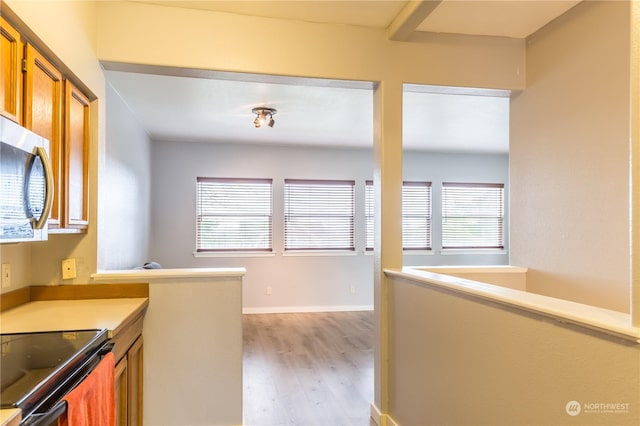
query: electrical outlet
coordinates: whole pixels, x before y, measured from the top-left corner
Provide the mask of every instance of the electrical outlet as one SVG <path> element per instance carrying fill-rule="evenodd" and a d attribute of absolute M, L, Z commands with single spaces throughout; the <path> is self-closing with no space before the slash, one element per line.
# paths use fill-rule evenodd
<path fill-rule="evenodd" d="M 350 286 L 350 292 L 351 294 L 355 294 L 356 292 L 355 286 L 351 285 L 353 286 Z"/>
<path fill-rule="evenodd" d="M 1 267 L 1 286 L 2 288 L 9 287 L 11 284 L 11 265 L 8 263 L 3 263 Z"/>
<path fill-rule="evenodd" d="M 269 286 L 266 289 L 266 295 L 270 296 L 272 293 L 272 288 L 273 287 Z"/>
<path fill-rule="evenodd" d="M 76 262 L 74 258 L 69 258 L 71 259 L 64 259 L 62 262 L 62 278 L 65 279 L 72 279 L 76 278 L 77 275 L 76 270 Z"/>

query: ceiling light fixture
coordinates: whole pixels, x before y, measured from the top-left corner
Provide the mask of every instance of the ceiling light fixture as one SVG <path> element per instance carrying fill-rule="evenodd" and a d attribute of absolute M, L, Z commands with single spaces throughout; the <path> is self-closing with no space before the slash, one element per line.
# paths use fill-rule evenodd
<path fill-rule="evenodd" d="M 257 128 L 261 127 L 266 124 L 270 127 L 273 127 L 275 123 L 273 117 L 277 112 L 277 110 L 273 108 L 263 107 L 252 108 L 252 112 L 257 115 L 253 122 L 254 126 Z"/>

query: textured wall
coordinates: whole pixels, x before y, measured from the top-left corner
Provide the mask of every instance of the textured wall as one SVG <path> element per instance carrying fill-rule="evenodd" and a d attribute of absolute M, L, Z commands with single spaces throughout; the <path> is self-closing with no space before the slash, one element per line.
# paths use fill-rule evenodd
<path fill-rule="evenodd" d="M 532 36 L 527 45 L 527 89 L 512 99 L 510 150 L 511 194 L 511 264 L 529 267 L 527 286 L 529 291 L 628 312 L 630 279 L 629 272 L 629 41 L 630 31 L 629 4 L 625 2 L 584 2 Z"/>
<path fill-rule="evenodd" d="M 389 374 L 390 416 L 399 425 L 511 425 L 637 425 L 640 419 L 640 386 L 638 380 L 640 372 L 640 345 L 595 332 L 583 327 L 571 326 L 522 310 L 510 308 L 473 296 L 462 296 L 454 290 L 448 290 L 393 277 L 390 284 Z M 576 401 L 584 408 L 578 416 L 569 416 L 565 406 L 571 401 Z M 618 411 L 599 408 L 601 404 L 617 404 Z"/>
<path fill-rule="evenodd" d="M 148 252 L 150 225 L 150 202 L 151 182 L 150 149 L 151 143 L 144 129 L 137 123 L 126 105 L 110 85 L 107 85 L 107 94 L 106 98 L 108 119 L 106 132 L 105 165 L 104 179 L 101 183 L 99 222 L 98 270 L 128 269 L 141 265 L 148 260 Z"/>

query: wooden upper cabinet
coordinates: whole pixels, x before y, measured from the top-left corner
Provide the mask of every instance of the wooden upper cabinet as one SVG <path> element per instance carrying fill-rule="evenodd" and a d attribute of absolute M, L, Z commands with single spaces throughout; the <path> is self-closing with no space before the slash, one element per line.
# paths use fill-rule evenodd
<path fill-rule="evenodd" d="M 43 55 L 12 25 L 0 16 L 0 114 L 18 123 L 45 138 L 49 141 L 49 153 L 53 174 L 54 197 L 48 224 L 52 233 L 71 232 L 83 232 L 87 229 L 89 221 L 89 158 L 90 136 L 90 99 L 69 80 L 71 72 L 67 70 L 65 76 L 48 58 Z M 65 65 L 53 58 L 54 62 L 66 70 Z"/>
<path fill-rule="evenodd" d="M 0 17 L 0 114 L 22 125 L 22 69 L 23 47 L 19 32 L 8 23 L 4 18 Z"/>
<path fill-rule="evenodd" d="M 89 193 L 88 176 L 89 172 L 88 163 L 89 159 L 90 101 L 69 81 L 65 79 L 64 116 L 64 168 L 65 186 L 64 197 L 65 201 L 63 215 L 65 228 L 78 228 L 83 229 L 88 226 L 88 207 Z"/>
<path fill-rule="evenodd" d="M 60 224 L 63 201 L 60 197 L 62 186 L 61 180 L 63 167 L 62 160 L 62 73 L 55 68 L 48 60 L 29 44 L 27 44 L 25 50 L 26 71 L 24 77 L 24 126 L 43 137 L 49 140 L 49 156 L 53 170 L 54 191 L 53 196 L 53 204 L 49 218 L 49 228 L 59 228 Z"/>
<path fill-rule="evenodd" d="M 50 146 L 50 156 L 54 178 L 54 199 L 49 221 L 49 228 L 59 228 L 61 222 L 63 202 L 61 197 L 62 157 L 62 74 L 43 56 L 30 45 L 26 44 L 25 52 L 26 68 L 24 83 L 24 126 L 49 140 Z"/>

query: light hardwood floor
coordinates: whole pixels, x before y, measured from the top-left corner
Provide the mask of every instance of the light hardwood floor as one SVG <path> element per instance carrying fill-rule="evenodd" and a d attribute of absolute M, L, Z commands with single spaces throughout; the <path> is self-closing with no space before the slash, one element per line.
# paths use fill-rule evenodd
<path fill-rule="evenodd" d="M 243 356 L 244 408 L 244 425 L 249 426 L 294 425 L 301 426 L 369 426 L 370 404 L 373 400 L 373 312 L 339 312 L 331 313 L 259 314 L 243 315 L 244 352 Z"/>

